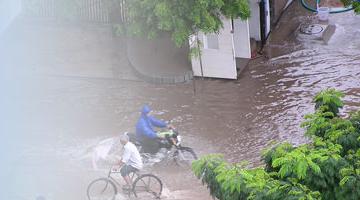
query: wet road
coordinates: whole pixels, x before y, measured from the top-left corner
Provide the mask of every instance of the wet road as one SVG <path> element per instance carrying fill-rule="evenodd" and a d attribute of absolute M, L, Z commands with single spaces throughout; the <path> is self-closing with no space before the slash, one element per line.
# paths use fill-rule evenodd
<path fill-rule="evenodd" d="M 2 134 L 7 142 L 2 147 L 4 162 L 11 164 L 2 166 L 2 182 L 8 189 L 6 193 L 0 193 L 1 199 L 34 199 L 41 194 L 48 199 L 85 199 L 85 189 L 90 180 L 105 173 L 101 171 L 93 171 L 91 163 L 92 150 L 98 142 L 104 139 L 115 137 L 120 133 L 133 130 L 141 106 L 145 103 L 150 104 L 158 117 L 171 120 L 184 137 L 184 144 L 193 147 L 200 155 L 210 153 L 223 153 L 229 161 L 236 162 L 247 160 L 253 165 L 259 165 L 261 150 L 272 141 L 288 141 L 295 144 L 304 143 L 303 131 L 299 126 L 305 114 L 314 110 L 311 100 L 316 92 L 329 87 L 334 87 L 347 93 L 344 113 L 360 108 L 360 18 L 348 13 L 334 16 L 330 21 L 338 26 L 334 36 L 327 45 L 317 42 L 299 41 L 293 36 L 281 41 L 273 40 L 270 46 L 292 52 L 271 58 L 267 61 L 258 60 L 252 62 L 237 81 L 213 80 L 197 80 L 191 83 L 179 85 L 155 85 L 144 83 L 131 76 L 130 80 L 122 80 L 130 74 L 130 70 L 125 60 L 117 58 L 113 53 L 119 49 L 93 49 L 109 42 L 98 35 L 87 35 L 81 43 L 71 47 L 72 40 L 78 40 L 83 33 L 70 34 L 55 44 L 57 49 L 49 48 L 54 46 L 53 38 L 48 35 L 41 38 L 45 42 L 37 44 L 40 39 L 33 28 L 25 29 L 27 37 L 31 37 L 31 42 L 3 40 L 8 46 L 2 49 L 2 69 L 2 90 L 6 93 L 1 100 L 4 112 L 2 120 Z M 161 166 L 152 171 L 161 177 L 166 186 L 167 199 L 210 199 L 206 191 L 189 171 L 180 171 L 172 166 Z M 114 62 L 122 69 L 113 77 Z M 97 44 L 90 42 L 86 38 L 96 38 L 102 41 Z M 68 56 L 79 51 L 82 56 L 72 58 Z M 82 63 L 82 67 L 87 73 L 77 68 L 77 63 Z M 94 69 L 95 63 L 105 68 Z M 51 27 L 41 31 L 55 31 Z M 6 37 L 20 37 L 15 34 L 11 34 Z M 96 76 L 100 70 L 102 76 Z"/>

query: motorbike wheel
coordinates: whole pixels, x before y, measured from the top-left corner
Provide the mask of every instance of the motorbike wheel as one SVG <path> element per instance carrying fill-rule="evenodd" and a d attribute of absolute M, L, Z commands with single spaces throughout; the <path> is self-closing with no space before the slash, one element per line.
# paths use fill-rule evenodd
<path fill-rule="evenodd" d="M 175 163 L 179 166 L 185 168 L 191 168 L 191 165 L 193 161 L 197 160 L 198 157 L 197 156 L 193 149 L 189 147 L 180 147 L 175 151 L 173 156 L 174 156 Z"/>

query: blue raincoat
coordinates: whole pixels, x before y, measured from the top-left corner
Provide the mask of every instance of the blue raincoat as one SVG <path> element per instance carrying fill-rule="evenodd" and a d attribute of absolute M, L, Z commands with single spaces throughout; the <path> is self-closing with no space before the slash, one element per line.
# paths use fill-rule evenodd
<path fill-rule="evenodd" d="M 156 131 L 154 131 L 153 127 L 156 127 L 163 128 L 167 126 L 167 123 L 152 116 L 150 116 L 147 114 L 151 111 L 150 107 L 149 107 L 145 105 L 142 109 L 140 118 L 139 119 L 136 125 L 136 133 L 137 137 L 143 137 L 150 138 L 152 139 L 157 137 L 157 135 Z"/>

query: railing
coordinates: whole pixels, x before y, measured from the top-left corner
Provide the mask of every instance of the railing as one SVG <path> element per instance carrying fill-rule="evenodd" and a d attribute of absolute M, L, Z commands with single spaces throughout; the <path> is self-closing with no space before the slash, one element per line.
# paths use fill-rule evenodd
<path fill-rule="evenodd" d="M 104 23 L 109 23 L 109 10 L 106 4 L 106 0 L 76 0 L 70 1 L 71 5 L 66 5 L 69 7 L 64 7 L 64 0 L 22 0 L 22 4 L 23 14 L 27 15 L 46 18 L 60 18 L 68 15 L 75 19 L 84 21 Z"/>
<path fill-rule="evenodd" d="M 80 2 L 78 10 L 80 19 L 87 21 L 91 21 L 107 23 L 109 22 L 109 12 L 104 0 L 80 0 Z"/>
<path fill-rule="evenodd" d="M 55 17 L 55 0 L 22 0 L 22 12 L 27 15 L 30 15 L 40 17 Z"/>

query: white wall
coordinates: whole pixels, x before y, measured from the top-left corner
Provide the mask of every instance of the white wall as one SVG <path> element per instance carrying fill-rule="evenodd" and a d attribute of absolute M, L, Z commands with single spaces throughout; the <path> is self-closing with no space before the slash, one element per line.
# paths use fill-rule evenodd
<path fill-rule="evenodd" d="M 260 41 L 261 39 L 260 21 L 260 13 L 259 4 L 257 0 L 251 0 L 250 3 L 251 12 L 251 16 L 249 20 L 250 37 L 254 38 L 255 40 Z"/>
<path fill-rule="evenodd" d="M 9 26 L 16 16 L 20 14 L 21 10 L 21 0 L 1 0 L 0 3 L 0 34 Z"/>
<path fill-rule="evenodd" d="M 243 21 L 240 19 L 235 19 L 233 23 L 234 25 L 234 36 L 233 34 L 234 41 L 235 57 L 240 58 L 251 58 L 251 50 L 250 41 L 249 24 L 248 20 Z"/>
<path fill-rule="evenodd" d="M 236 79 L 237 77 L 236 62 L 235 62 L 233 42 L 233 35 L 231 32 L 231 20 L 223 19 L 223 23 L 224 27 L 220 32 L 218 38 L 219 49 L 210 49 L 202 48 L 202 54 L 201 58 L 202 70 L 203 73 L 201 73 L 201 69 L 200 60 L 193 58 L 192 61 L 192 65 L 193 71 L 195 76 L 199 76 L 219 78 L 230 79 Z M 204 44 L 204 36 L 201 32 L 198 37 L 202 44 Z M 190 44 L 192 43 L 190 40 Z"/>
<path fill-rule="evenodd" d="M 265 8 L 266 16 L 266 28 L 265 32 L 266 36 L 267 37 L 270 32 L 270 28 L 271 24 L 270 22 L 271 20 L 270 16 L 271 18 L 270 13 L 270 4 L 269 0 L 264 1 L 266 2 Z"/>
<path fill-rule="evenodd" d="M 251 16 L 249 20 L 250 36 L 250 37 L 256 39 L 254 40 L 260 41 L 261 39 L 261 33 L 260 14 L 259 1 L 255 0 L 251 0 L 253 1 L 250 1 L 251 12 Z M 270 5 L 269 0 L 265 0 L 265 11 L 267 14 L 266 19 L 267 17 L 266 28 L 266 35 L 268 35 L 270 31 L 270 25 L 271 27 L 270 20 Z"/>

